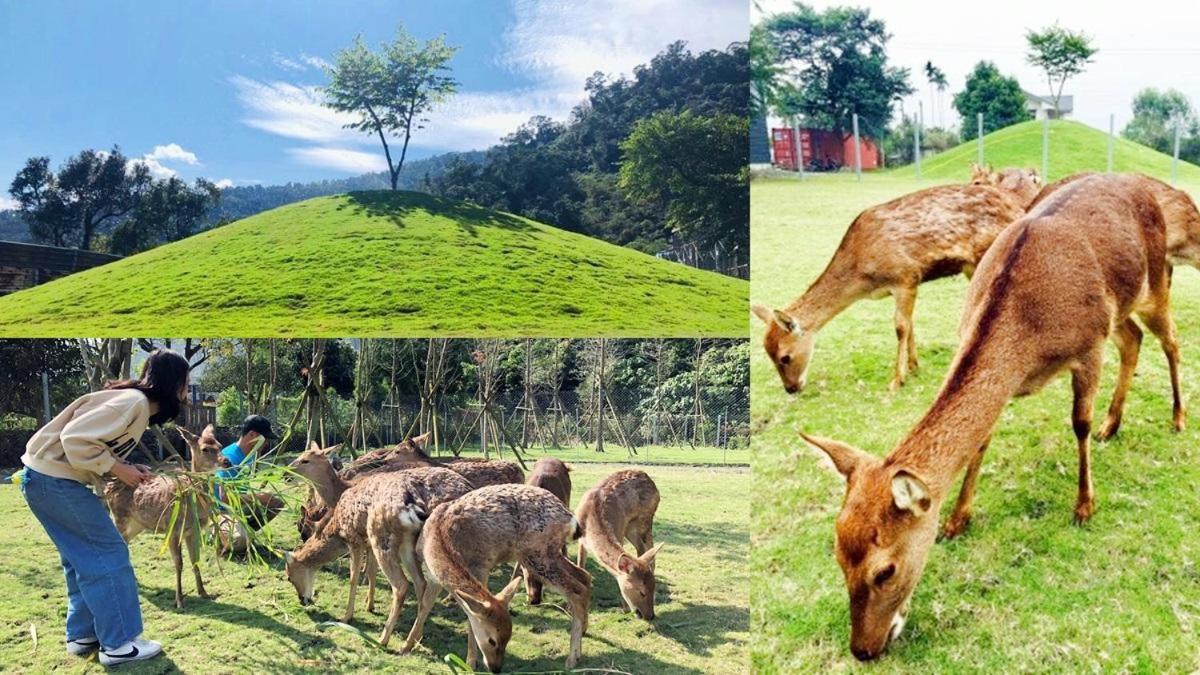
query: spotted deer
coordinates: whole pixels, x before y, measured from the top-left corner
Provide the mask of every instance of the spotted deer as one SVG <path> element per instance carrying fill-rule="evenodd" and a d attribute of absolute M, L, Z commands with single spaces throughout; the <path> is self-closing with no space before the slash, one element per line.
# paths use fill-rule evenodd
<path fill-rule="evenodd" d="M 1034 170 L 1011 169 L 1002 184 L 946 185 L 922 190 L 865 210 L 855 218 L 823 273 L 803 294 L 781 310 L 754 304 L 752 311 L 767 327 L 763 343 L 788 393 L 796 393 L 805 387 L 818 332 L 831 320 L 860 299 L 892 296 L 895 301 L 894 321 L 898 345 L 890 389 L 897 390 L 918 364 L 912 317 L 920 283 L 962 273 L 969 277 L 998 234 L 1023 215 L 1041 188 L 1041 180 Z"/>
<path fill-rule="evenodd" d="M 193 478 L 168 472 L 158 474 L 133 488 L 117 480 L 107 481 L 104 490 L 104 498 L 118 530 L 127 543 L 144 531 L 167 534 L 176 576 L 175 607 L 183 609 L 182 573 L 183 569 L 182 548 L 186 545 L 199 597 L 212 598 L 205 590 L 199 567 L 200 536 L 203 526 L 210 522 L 212 507 L 207 486 Z M 198 437 L 180 426 L 178 431 L 190 449 L 190 467 L 192 472 L 207 472 L 216 468 L 221 446 L 215 437 L 213 426 L 209 424 Z M 177 500 L 180 507 L 176 513 Z"/>
<path fill-rule="evenodd" d="M 620 470 L 603 479 L 583 496 L 576 510 L 576 517 L 584 529 L 584 536 L 580 543 L 577 564 L 584 569 L 589 551 L 616 578 L 622 599 L 622 607 L 627 612 L 631 607 L 639 618 L 651 622 L 655 617 L 655 559 L 662 546 L 653 544 L 653 521 L 660 498 L 656 485 L 645 472 L 638 470 Z M 629 555 L 623 547 L 623 540 L 628 540 L 635 548 L 637 557 Z"/>
<path fill-rule="evenodd" d="M 1105 339 L 1113 339 L 1122 355 L 1116 390 L 1104 428 L 1115 427 L 1133 373 L 1139 334 L 1132 317 L 1137 316 L 1162 342 L 1167 353 L 1175 402 L 1174 428 L 1183 428 L 1184 414 L 1178 386 L 1178 350 L 1168 302 L 1168 276 L 1163 215 L 1152 193 L 1140 183 L 1113 176 L 1091 176 L 1061 188 L 1001 234 L 983 259 L 970 285 L 960 327 L 961 343 L 935 401 L 909 434 L 883 459 L 841 442 L 802 434 L 809 444 L 823 451 L 846 480 L 846 495 L 836 523 L 836 554 L 850 598 L 851 651 L 860 661 L 878 657 L 903 630 L 910 603 L 938 529 L 938 513 L 957 475 L 966 469 L 958 499 L 941 533 L 954 538 L 966 528 L 982 461 L 997 420 L 1009 399 L 1034 393 L 1060 372 L 1070 372 L 1074 397 L 1072 416 L 1079 466 L 1074 520 L 1078 525 L 1090 519 L 1096 509 L 1090 465 L 1090 434 Z"/>
<path fill-rule="evenodd" d="M 410 651 L 421 639 L 424 625 L 440 589 L 449 590 L 468 618 L 468 666 L 474 670 L 481 653 L 486 667 L 494 673 L 501 669 L 513 628 L 508 606 L 521 581 L 515 577 L 496 595 L 486 585 L 491 570 L 506 562 L 517 562 L 523 569 L 568 599 L 570 622 L 570 650 L 565 666 L 572 669 L 582 656 L 582 637 L 587 629 L 591 576 L 561 553 L 566 542 L 580 537 L 580 525 L 557 497 L 541 488 L 518 483 L 483 487 L 432 510 L 419 537 L 420 561 L 425 568 L 427 585 L 420 597 L 420 607 L 403 651 Z"/>
<path fill-rule="evenodd" d="M 286 554 L 285 574 L 296 590 L 302 607 L 311 604 L 314 593 L 316 571 L 323 565 L 350 551 L 350 589 L 347 608 L 342 620 L 349 623 L 353 618 L 356 591 L 365 563 L 373 559 L 387 570 L 395 569 L 388 560 L 379 560 L 372 551 L 370 522 L 373 507 L 387 504 L 412 507 L 374 517 L 381 518 L 391 515 L 408 518 L 404 525 L 409 529 L 419 529 L 419 523 L 413 521 L 411 516 L 425 514 L 441 503 L 452 500 L 470 491 L 472 487 L 465 479 L 451 471 L 436 467 L 423 467 L 406 470 L 372 474 L 363 477 L 347 487 L 340 486 L 341 492 L 327 516 L 320 521 L 314 534 L 295 551 Z M 388 578 L 393 584 L 393 603 L 387 631 L 393 626 L 407 588 L 389 571 Z M 374 578 L 374 565 L 367 569 L 369 580 Z M 384 523 L 378 523 L 376 529 L 383 527 Z M 411 535 L 415 542 L 415 530 Z"/>
<path fill-rule="evenodd" d="M 570 498 L 572 486 L 570 476 L 571 466 L 556 458 L 544 457 L 537 460 L 532 471 L 528 477 L 527 484 L 545 489 L 558 498 L 566 507 L 570 509 Z M 533 575 L 525 574 L 524 578 L 527 597 L 530 605 L 537 605 L 541 603 L 542 595 L 542 585 Z M 520 575 L 520 567 L 514 567 L 514 577 Z M 563 553 L 566 556 L 566 548 L 564 544 Z"/>

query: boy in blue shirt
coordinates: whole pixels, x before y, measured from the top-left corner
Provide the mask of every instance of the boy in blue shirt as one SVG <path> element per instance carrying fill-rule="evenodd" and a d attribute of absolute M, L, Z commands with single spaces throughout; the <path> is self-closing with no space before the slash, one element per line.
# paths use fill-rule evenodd
<path fill-rule="evenodd" d="M 222 456 L 219 462 L 222 468 L 217 471 L 216 475 L 221 478 L 232 478 L 237 476 L 240 471 L 242 465 L 248 461 L 253 462 L 258 450 L 265 441 L 260 439 L 276 440 L 278 437 L 271 428 L 270 421 L 261 415 L 249 415 L 243 422 L 241 428 L 241 435 L 238 441 L 227 446 L 220 451 Z"/>

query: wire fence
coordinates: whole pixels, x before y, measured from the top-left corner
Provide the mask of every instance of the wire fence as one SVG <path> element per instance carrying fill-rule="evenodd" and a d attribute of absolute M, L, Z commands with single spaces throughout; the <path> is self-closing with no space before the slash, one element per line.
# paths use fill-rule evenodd
<path fill-rule="evenodd" d="M 743 279 L 749 279 L 749 258 L 736 246 L 728 246 L 721 242 L 708 246 L 692 242 L 678 244 L 655 254 L 658 258 Z"/>

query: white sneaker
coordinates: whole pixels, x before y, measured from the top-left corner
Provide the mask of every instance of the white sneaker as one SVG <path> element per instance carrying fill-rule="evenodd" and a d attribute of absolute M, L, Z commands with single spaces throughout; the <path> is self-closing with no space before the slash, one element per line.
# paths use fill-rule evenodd
<path fill-rule="evenodd" d="M 100 649 L 99 662 L 105 666 L 111 666 L 129 662 L 148 660 L 162 653 L 162 645 L 154 641 L 144 640 L 140 637 L 113 650 Z"/>
<path fill-rule="evenodd" d="M 67 641 L 66 646 L 66 651 L 70 654 L 76 656 L 85 656 L 95 651 L 100 647 L 98 639 L 94 637 Z"/>

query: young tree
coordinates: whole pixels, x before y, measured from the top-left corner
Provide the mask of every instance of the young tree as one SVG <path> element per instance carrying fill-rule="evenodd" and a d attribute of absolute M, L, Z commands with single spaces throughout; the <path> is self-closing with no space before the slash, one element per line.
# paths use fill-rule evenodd
<path fill-rule="evenodd" d="M 1091 39 L 1082 32 L 1074 32 L 1055 25 L 1040 32 L 1032 31 L 1027 32 L 1026 37 L 1028 44 L 1027 63 L 1045 71 L 1050 89 L 1056 116 L 1060 114 L 1059 103 L 1065 83 L 1069 78 L 1084 72 L 1086 64 L 1091 62 L 1091 58 L 1098 50 L 1091 45 Z"/>
<path fill-rule="evenodd" d="M 977 136 L 976 114 L 982 112 L 984 116 L 984 134 L 1031 118 L 1025 106 L 1025 95 L 1016 79 L 1003 76 L 994 64 L 987 61 L 980 61 L 968 76 L 964 90 L 953 97 L 953 106 L 963 119 L 962 141 L 972 140 Z"/>
<path fill-rule="evenodd" d="M 745 118 L 722 114 L 706 118 L 686 111 L 681 113 L 662 112 L 640 121 L 622 146 L 625 156 L 620 169 L 620 186 L 633 201 L 665 203 L 669 221 L 676 232 L 706 244 L 723 241 L 745 249 L 748 245 L 749 202 L 748 197 L 748 124 Z"/>
<path fill-rule="evenodd" d="M 412 135 L 428 121 L 427 115 L 435 106 L 457 90 L 457 80 L 443 73 L 449 70 L 448 63 L 458 48 L 447 45 L 442 36 L 429 40 L 422 45 L 401 27 L 394 42 L 381 45 L 380 52 L 372 52 L 358 37 L 353 46 L 338 53 L 334 65 L 327 70 L 331 81 L 324 89 L 328 107 L 338 111 L 356 114 L 359 118 L 345 127 L 378 135 L 387 160 L 392 190 L 396 190 L 398 179 Z M 401 134 L 403 141 L 398 159 L 394 162 L 387 139 L 390 134 Z"/>
<path fill-rule="evenodd" d="M 86 150 L 68 159 L 57 174 L 50 170 L 48 157 L 30 158 L 11 183 L 9 193 L 16 201 L 22 217 L 28 224 L 34 241 L 62 247 L 68 246 L 90 250 L 102 227 L 113 225 L 133 210 L 152 182 L 148 167 L 139 161 L 130 164 L 117 147 L 108 152 Z"/>
<path fill-rule="evenodd" d="M 796 89 L 783 95 L 778 107 L 786 115 L 802 115 L 813 125 L 844 133 L 851 128 L 852 114 L 858 113 L 861 130 L 865 135 L 878 138 L 885 133 L 895 100 L 914 91 L 908 82 L 909 70 L 888 65 L 885 45 L 890 38 L 883 21 L 871 18 L 869 11 L 861 8 L 835 7 L 819 13 L 807 5 L 798 2 L 794 11 L 773 15 L 764 23 L 783 62 L 789 65 L 797 81 Z"/>

